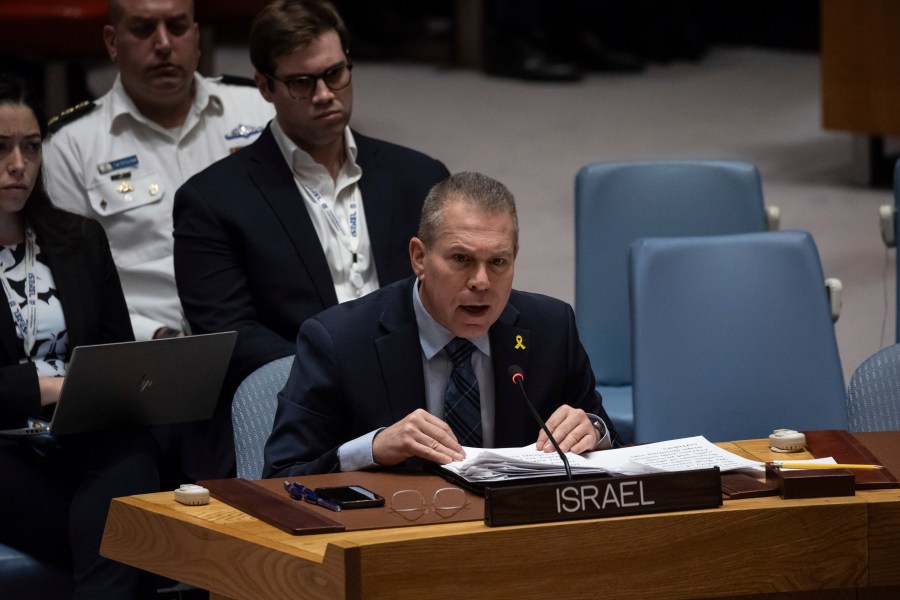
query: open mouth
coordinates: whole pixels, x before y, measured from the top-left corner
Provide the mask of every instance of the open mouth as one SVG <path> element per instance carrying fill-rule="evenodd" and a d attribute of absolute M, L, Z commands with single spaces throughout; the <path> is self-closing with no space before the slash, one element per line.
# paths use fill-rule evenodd
<path fill-rule="evenodd" d="M 489 305 L 464 305 L 459 308 L 471 315 L 480 315 L 485 313 L 489 309 Z"/>

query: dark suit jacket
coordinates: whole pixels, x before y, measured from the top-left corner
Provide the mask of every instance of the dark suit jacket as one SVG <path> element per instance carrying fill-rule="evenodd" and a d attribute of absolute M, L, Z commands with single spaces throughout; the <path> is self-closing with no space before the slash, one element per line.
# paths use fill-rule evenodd
<path fill-rule="evenodd" d="M 340 445 L 375 429 L 393 424 L 417 408 L 425 408 L 425 386 L 419 337 L 412 301 L 413 278 L 407 278 L 361 299 L 336 306 L 305 322 L 298 335 L 296 356 L 288 383 L 281 393 L 272 434 L 266 447 L 265 477 L 331 472 L 338 469 L 337 449 Z M 489 331 L 494 369 L 496 414 L 495 443 L 498 447 L 519 447 L 537 441 L 539 428 L 523 400 L 520 390 L 508 380 L 507 369 L 515 363 L 523 368 L 527 394 L 544 420 L 561 404 L 569 404 L 604 418 L 613 440 L 616 434 L 596 392 L 593 373 L 587 356 L 579 340 L 571 307 L 564 302 L 541 295 L 513 291 L 506 307 Z M 519 335 L 525 349 L 515 349 Z"/>
<path fill-rule="evenodd" d="M 63 311 L 69 340 L 68 359 L 75 347 L 82 345 L 128 341 L 134 339 L 131 323 L 115 266 L 111 256 L 107 239 L 100 225 L 88 219 L 85 223 L 85 236 L 80 246 L 73 251 L 65 253 L 51 253 L 42 247 L 41 252 L 46 254 Z M 2 428 L 23 427 L 25 417 L 41 417 L 40 394 L 36 369 L 32 363 L 18 364 L 22 350 L 9 309 L 5 307 L 6 315 L 0 314 L 0 423 Z M 40 232 L 37 245 L 41 245 Z"/>
<path fill-rule="evenodd" d="M 239 333 L 224 394 L 230 395 L 243 378 L 259 367 L 277 358 L 292 355 L 299 326 L 304 320 L 337 303 L 333 282 L 320 242 L 292 174 L 269 128 L 253 144 L 214 164 L 186 182 L 176 193 L 174 204 L 174 264 L 179 295 L 193 334 L 235 330 Z M 412 274 L 408 253 L 409 239 L 416 234 L 422 203 L 431 186 L 450 175 L 443 164 L 418 152 L 354 133 L 363 175 L 359 183 L 379 280 L 382 286 Z"/>

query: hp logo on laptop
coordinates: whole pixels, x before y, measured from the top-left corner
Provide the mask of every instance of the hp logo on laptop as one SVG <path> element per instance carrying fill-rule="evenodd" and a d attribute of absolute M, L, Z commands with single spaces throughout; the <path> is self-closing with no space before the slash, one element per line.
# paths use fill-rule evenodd
<path fill-rule="evenodd" d="M 143 393 L 150 389 L 153 384 L 153 380 L 144 375 L 137 385 L 139 393 Z"/>

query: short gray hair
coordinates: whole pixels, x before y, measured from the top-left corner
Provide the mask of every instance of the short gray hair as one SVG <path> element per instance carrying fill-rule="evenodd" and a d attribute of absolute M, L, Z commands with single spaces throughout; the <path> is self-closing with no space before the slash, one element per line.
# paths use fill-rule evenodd
<path fill-rule="evenodd" d="M 443 209 L 449 202 L 459 201 L 476 208 L 484 214 L 508 213 L 511 217 L 513 229 L 513 247 L 518 249 L 518 221 L 514 196 L 508 188 L 498 181 L 483 174 L 475 172 L 461 172 L 452 175 L 431 188 L 424 202 L 417 236 L 426 247 L 431 247 L 443 226 Z"/>

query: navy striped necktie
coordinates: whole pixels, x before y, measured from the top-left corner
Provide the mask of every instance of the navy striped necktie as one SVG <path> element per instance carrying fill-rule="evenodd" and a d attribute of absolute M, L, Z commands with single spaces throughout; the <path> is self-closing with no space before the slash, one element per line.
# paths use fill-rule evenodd
<path fill-rule="evenodd" d="M 445 396 L 445 420 L 450 426 L 461 445 L 479 448 L 483 446 L 480 404 L 480 394 L 477 379 L 471 363 L 471 356 L 475 348 L 469 340 L 454 337 L 444 348 L 454 365 L 448 383 Z"/>

